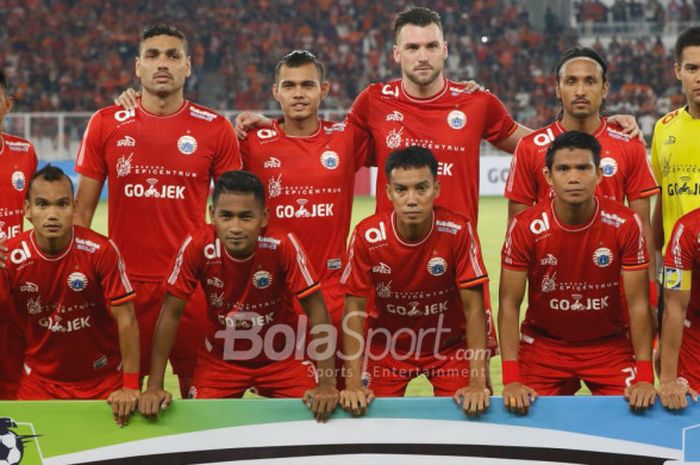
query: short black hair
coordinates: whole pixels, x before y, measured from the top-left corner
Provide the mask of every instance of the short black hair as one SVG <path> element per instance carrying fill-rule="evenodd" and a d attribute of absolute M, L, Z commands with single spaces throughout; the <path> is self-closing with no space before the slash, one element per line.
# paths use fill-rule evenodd
<path fill-rule="evenodd" d="M 71 197 L 74 198 L 74 184 L 70 177 L 60 168 L 49 163 L 33 174 L 30 180 L 24 197 L 29 201 L 31 188 L 35 180 L 40 178 L 49 182 L 55 182 L 67 179 L 69 183 L 71 191 Z"/>
<path fill-rule="evenodd" d="M 297 68 L 307 64 L 312 64 L 316 67 L 320 82 L 323 83 L 325 80 L 325 73 L 326 75 L 325 67 L 321 61 L 317 57 L 307 50 L 298 49 L 290 52 L 279 60 L 274 69 L 274 81 L 276 83 L 282 66 L 286 66 L 290 68 Z"/>
<path fill-rule="evenodd" d="M 409 146 L 409 147 L 391 152 L 385 164 L 385 173 L 388 180 L 391 176 L 391 173 L 394 169 L 401 168 L 405 169 L 410 168 L 417 168 L 428 167 L 432 173 L 433 177 L 437 177 L 438 163 L 433 153 L 428 149 L 417 146 Z"/>
<path fill-rule="evenodd" d="M 565 52 L 560 58 L 557 63 L 555 74 L 557 83 L 560 77 L 560 72 L 565 63 L 576 58 L 589 58 L 600 64 L 603 82 L 607 82 L 607 75 L 608 65 L 606 60 L 600 53 L 593 49 L 588 47 L 572 47 Z"/>
<path fill-rule="evenodd" d="M 249 171 L 241 170 L 224 172 L 215 182 L 213 194 L 213 203 L 215 206 L 219 197 L 222 193 L 240 193 L 244 194 L 251 193 L 263 207 L 265 203 L 265 193 L 263 185 L 257 176 Z"/>
<path fill-rule="evenodd" d="M 680 64 L 682 59 L 682 54 L 684 49 L 691 46 L 700 46 L 700 27 L 695 26 L 687 29 L 679 35 L 676 41 L 674 49 L 675 56 L 676 62 Z"/>
<path fill-rule="evenodd" d="M 601 145 L 595 137 L 587 133 L 579 131 L 568 131 L 556 137 L 547 149 L 546 156 L 546 166 L 551 171 L 553 166 L 554 156 L 557 151 L 564 149 L 577 148 L 591 151 L 593 158 L 594 165 L 596 169 L 600 166 Z"/>
<path fill-rule="evenodd" d="M 393 31 L 396 39 L 401 28 L 408 24 L 423 27 L 429 26 L 431 24 L 436 24 L 442 32 L 443 28 L 441 19 L 438 13 L 426 7 L 408 7 L 396 14 L 396 16 L 392 24 Z"/>
<path fill-rule="evenodd" d="M 184 33 L 175 27 L 162 23 L 158 23 L 145 27 L 142 31 L 139 46 L 139 53 L 144 41 L 150 38 L 163 35 L 175 37 L 183 41 L 183 46 L 186 54 L 189 54 L 188 42 Z"/>
<path fill-rule="evenodd" d="M 9 92 L 9 82 L 7 76 L 7 75 L 4 69 L 0 68 L 0 89 L 2 89 L 6 95 L 6 97 Z"/>

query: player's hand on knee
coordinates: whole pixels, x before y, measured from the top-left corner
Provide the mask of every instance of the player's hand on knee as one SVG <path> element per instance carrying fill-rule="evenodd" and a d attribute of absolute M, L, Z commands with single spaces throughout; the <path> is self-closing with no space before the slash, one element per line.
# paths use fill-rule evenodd
<path fill-rule="evenodd" d="M 141 96 L 141 92 L 136 90 L 132 88 L 128 88 L 121 93 L 114 101 L 114 104 L 122 107 L 127 110 L 131 110 L 135 109 L 138 105 L 138 100 Z"/>
<path fill-rule="evenodd" d="M 166 409 L 172 401 L 172 394 L 160 388 L 149 388 L 141 394 L 139 401 L 139 412 L 143 415 L 151 418 L 157 416 L 160 410 Z"/>
<path fill-rule="evenodd" d="M 473 416 L 477 416 L 487 411 L 490 405 L 490 396 L 492 392 L 482 384 L 477 384 L 461 388 L 455 392 L 453 399 L 467 415 Z"/>
<path fill-rule="evenodd" d="M 693 401 L 697 402 L 698 398 L 698 394 L 684 382 L 672 381 L 661 382 L 661 383 L 657 393 L 663 406 L 670 410 L 685 409 L 688 405 L 686 396 L 690 396 Z"/>
<path fill-rule="evenodd" d="M 140 395 L 140 390 L 123 388 L 111 393 L 108 398 L 107 401 L 111 407 L 115 421 L 119 426 L 126 426 L 131 415 L 137 408 Z"/>
<path fill-rule="evenodd" d="M 629 402 L 630 409 L 640 411 L 653 406 L 656 396 L 656 392 L 652 383 L 644 382 L 637 382 L 627 387 L 624 394 L 625 398 Z"/>
<path fill-rule="evenodd" d="M 463 90 L 464 93 L 472 93 L 476 91 L 486 92 L 490 92 L 490 90 L 486 88 L 475 80 L 470 80 L 468 81 L 462 81 L 459 83 L 465 86 Z"/>
<path fill-rule="evenodd" d="M 623 114 L 617 114 L 608 118 L 609 122 L 616 124 L 622 127 L 624 133 L 625 133 L 631 137 L 635 137 L 639 139 L 642 143 L 646 145 L 646 142 L 644 138 L 644 135 L 635 118 L 633 115 Z"/>
<path fill-rule="evenodd" d="M 237 115 L 234 121 L 236 134 L 239 139 L 246 139 L 248 130 L 256 128 L 268 128 L 273 126 L 273 120 L 268 118 L 263 115 L 256 113 L 246 111 Z"/>
<path fill-rule="evenodd" d="M 337 406 L 339 399 L 339 391 L 333 386 L 319 386 L 305 392 L 303 400 L 305 404 L 312 412 L 317 421 L 322 422 L 327 421 Z"/>
<path fill-rule="evenodd" d="M 368 406 L 375 398 L 373 391 L 364 387 L 354 389 L 344 389 L 340 394 L 340 403 L 342 408 L 354 416 L 361 416 L 365 414 Z"/>
<path fill-rule="evenodd" d="M 504 386 L 502 394 L 504 405 L 509 411 L 522 415 L 526 415 L 528 412 L 530 407 L 537 397 L 537 393 L 535 390 L 528 386 L 519 382 L 513 382 Z"/>

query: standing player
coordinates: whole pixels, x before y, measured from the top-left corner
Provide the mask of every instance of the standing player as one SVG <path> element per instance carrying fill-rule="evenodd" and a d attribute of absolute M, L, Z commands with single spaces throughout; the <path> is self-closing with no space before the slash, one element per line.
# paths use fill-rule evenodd
<path fill-rule="evenodd" d="M 143 88 L 143 94 L 138 108 L 128 111 L 114 105 L 98 111 L 89 122 L 76 160 L 76 170 L 81 174 L 77 196 L 77 221 L 84 226 L 90 226 L 104 181 L 108 180 L 109 235 L 123 251 L 131 279 L 137 294 L 136 308 L 141 330 L 141 365 L 143 374 L 147 373 L 153 332 L 164 298 L 163 282 L 170 261 L 182 239 L 191 231 L 205 224 L 206 204 L 211 181 L 225 171 L 240 168 L 238 144 L 231 125 L 224 117 L 184 99 L 183 86 L 191 68 L 187 42 L 183 34 L 170 26 L 159 24 L 145 29 L 142 35 L 135 70 Z M 191 299 L 171 357 L 172 368 L 179 377 L 181 394 L 186 396 L 194 368 L 196 355 L 205 331 L 205 305 L 203 293 L 200 289 Z"/>
<path fill-rule="evenodd" d="M 346 358 L 346 388 L 341 394 L 341 406 L 357 415 L 362 415 L 374 396 L 402 396 L 411 378 L 424 374 L 431 381 L 437 396 L 453 395 L 457 403 L 469 414 L 477 414 L 489 407 L 489 391 L 486 387 L 486 317 L 484 312 L 482 287 L 488 280 L 481 256 L 479 242 L 471 221 L 442 207 L 433 207 L 441 185 L 437 179 L 438 163 L 430 151 L 420 147 L 410 147 L 392 152 L 386 163 L 386 193 L 394 208 L 391 212 L 378 213 L 362 221 L 355 229 L 349 250 L 349 262 L 344 270 L 342 281 L 346 286 L 346 314 L 343 326 L 343 345 Z M 363 337 L 366 314 L 376 315 L 368 324 L 367 337 Z M 368 296 L 370 304 L 367 314 L 365 308 Z M 367 361 L 363 376 L 363 358 Z"/>
<path fill-rule="evenodd" d="M 27 182 L 35 171 L 37 166 L 37 158 L 33 145 L 26 140 L 0 131 L 0 193 L 0 254 L 3 254 L 3 242 L 21 233 L 23 226 L 23 204 L 26 194 Z M 13 321 L 6 319 L 3 311 L 0 315 L 0 399 L 14 399 L 19 385 L 24 351 L 24 338 L 22 330 Z M 13 100 L 10 94 L 8 81 L 4 71 L 0 69 L 0 130 L 5 116 L 12 110 Z M 0 268 L 4 267 L 4 260 L 0 259 Z"/>
<path fill-rule="evenodd" d="M 663 405 L 670 409 L 678 409 L 687 407 L 687 394 L 691 395 L 694 401 L 698 400 L 697 391 L 700 387 L 700 229 L 700 210 L 696 209 L 680 218 L 673 229 L 666 252 L 664 263 L 665 304 L 661 337 L 662 346 L 659 397 Z"/>
<path fill-rule="evenodd" d="M 135 410 L 139 395 L 139 334 L 132 302 L 134 295 L 124 269 L 124 264 L 114 243 L 89 229 L 73 225 L 74 204 L 72 182 L 60 169 L 47 164 L 30 179 L 25 205 L 25 215 L 35 228 L 8 241 L 9 259 L 6 269 L 0 271 L 0 295 L 5 294 L 13 301 L 16 314 L 26 331 L 27 344 L 23 375 L 17 397 L 22 400 L 65 399 L 108 399 L 118 424 L 125 425 L 131 413 Z"/>
<path fill-rule="evenodd" d="M 632 409 L 641 409 L 652 405 L 655 397 L 651 356 L 652 327 L 648 314 L 647 273 L 648 261 L 642 223 L 638 215 L 618 202 L 593 195 L 602 175 L 600 164 L 600 145 L 595 137 L 583 132 L 568 131 L 554 139 L 546 154 L 546 177 L 555 195 L 516 215 L 510 223 L 502 254 L 502 272 L 500 284 L 499 329 L 503 362 L 504 404 L 511 410 L 526 412 L 535 395 L 574 395 L 583 380 L 595 395 L 626 395 Z M 527 284 L 529 305 L 520 336 L 518 329 L 520 309 Z M 620 289 L 622 281 L 627 302 L 631 338 L 627 337 Z"/>
<path fill-rule="evenodd" d="M 161 406 L 170 402 L 171 395 L 163 390 L 164 371 L 184 307 L 199 282 L 209 295 L 208 313 L 210 328 L 200 351 L 190 398 L 241 397 L 248 388 L 255 387 L 260 394 L 273 397 L 304 397 L 318 419 L 323 421 L 333 412 L 338 400 L 333 367 L 335 344 L 318 348 L 326 354 L 318 361 L 319 387 L 315 386 L 314 371 L 293 356 L 296 337 L 289 338 L 288 332 L 307 326 L 297 322 L 298 316 L 291 304 L 292 299 L 298 299 L 309 317 L 312 332 L 329 330 L 330 321 L 313 267 L 308 264 L 303 248 L 294 234 L 271 226 L 267 227 L 268 211 L 265 207 L 264 189 L 258 178 L 246 171 L 225 172 L 216 182 L 211 210 L 212 224 L 199 229 L 187 236 L 178 253 L 167 281 L 165 303 L 156 330 L 148 389 L 143 396 L 140 409 L 146 415 L 155 415 Z"/>

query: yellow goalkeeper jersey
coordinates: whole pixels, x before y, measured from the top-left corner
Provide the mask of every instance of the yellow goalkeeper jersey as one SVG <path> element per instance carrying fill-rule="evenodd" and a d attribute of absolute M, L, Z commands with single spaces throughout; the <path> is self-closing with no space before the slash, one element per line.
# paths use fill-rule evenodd
<path fill-rule="evenodd" d="M 651 160 L 652 168 L 658 184 L 661 188 L 664 240 L 664 253 L 674 225 L 680 217 L 700 206 L 700 119 L 694 119 L 687 110 L 686 106 L 667 114 L 656 123 L 654 130 L 651 151 Z"/>

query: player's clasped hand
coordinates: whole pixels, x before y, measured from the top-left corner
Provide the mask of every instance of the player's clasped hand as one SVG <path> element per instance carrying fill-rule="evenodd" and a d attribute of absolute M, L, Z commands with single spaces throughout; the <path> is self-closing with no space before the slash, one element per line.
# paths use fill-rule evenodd
<path fill-rule="evenodd" d="M 530 407 L 537 397 L 537 392 L 528 386 L 519 382 L 513 382 L 505 385 L 502 394 L 504 405 L 509 411 L 522 415 L 526 415 L 528 412 Z"/>
<path fill-rule="evenodd" d="M 160 388 L 150 388 L 143 392 L 139 400 L 139 412 L 145 416 L 152 419 L 158 416 L 159 411 L 167 408 L 172 400 L 172 395 L 171 393 Z"/>
<path fill-rule="evenodd" d="M 625 390 L 624 397 L 628 402 L 631 410 L 636 411 L 640 411 L 653 406 L 656 396 L 656 392 L 653 385 L 647 382 L 638 382 L 628 386 Z"/>
<path fill-rule="evenodd" d="M 659 398 L 663 406 L 670 410 L 677 410 L 686 408 L 688 404 L 687 399 L 688 394 L 696 403 L 698 400 L 698 393 L 687 385 L 686 383 L 674 381 L 667 381 L 665 382 L 661 382 L 658 392 Z"/>
<path fill-rule="evenodd" d="M 303 398 L 304 403 L 312 412 L 315 419 L 319 422 L 326 422 L 332 414 L 337 406 L 339 399 L 339 391 L 333 386 L 318 386 L 316 388 L 306 391 Z"/>
<path fill-rule="evenodd" d="M 123 388 L 111 393 L 106 401 L 111 407 L 115 421 L 120 427 L 127 426 L 130 417 L 136 409 L 139 402 L 140 390 Z"/>
<path fill-rule="evenodd" d="M 131 110 L 135 109 L 138 105 L 138 100 L 141 96 L 141 92 L 136 90 L 132 88 L 126 88 L 114 101 L 115 105 L 121 106 L 127 110 Z"/>
<path fill-rule="evenodd" d="M 460 389 L 455 392 L 453 399 L 468 416 L 477 416 L 487 411 L 490 405 L 490 390 L 483 386 L 470 386 L 472 385 Z"/>
<path fill-rule="evenodd" d="M 236 116 L 234 123 L 236 134 L 239 139 L 247 139 L 247 131 L 254 128 L 261 128 L 272 127 L 273 121 L 265 116 L 256 113 L 245 111 Z"/>
<path fill-rule="evenodd" d="M 363 416 L 366 412 L 368 406 L 375 398 L 373 391 L 364 387 L 352 389 L 344 389 L 340 394 L 340 403 L 342 408 L 354 416 Z"/>

